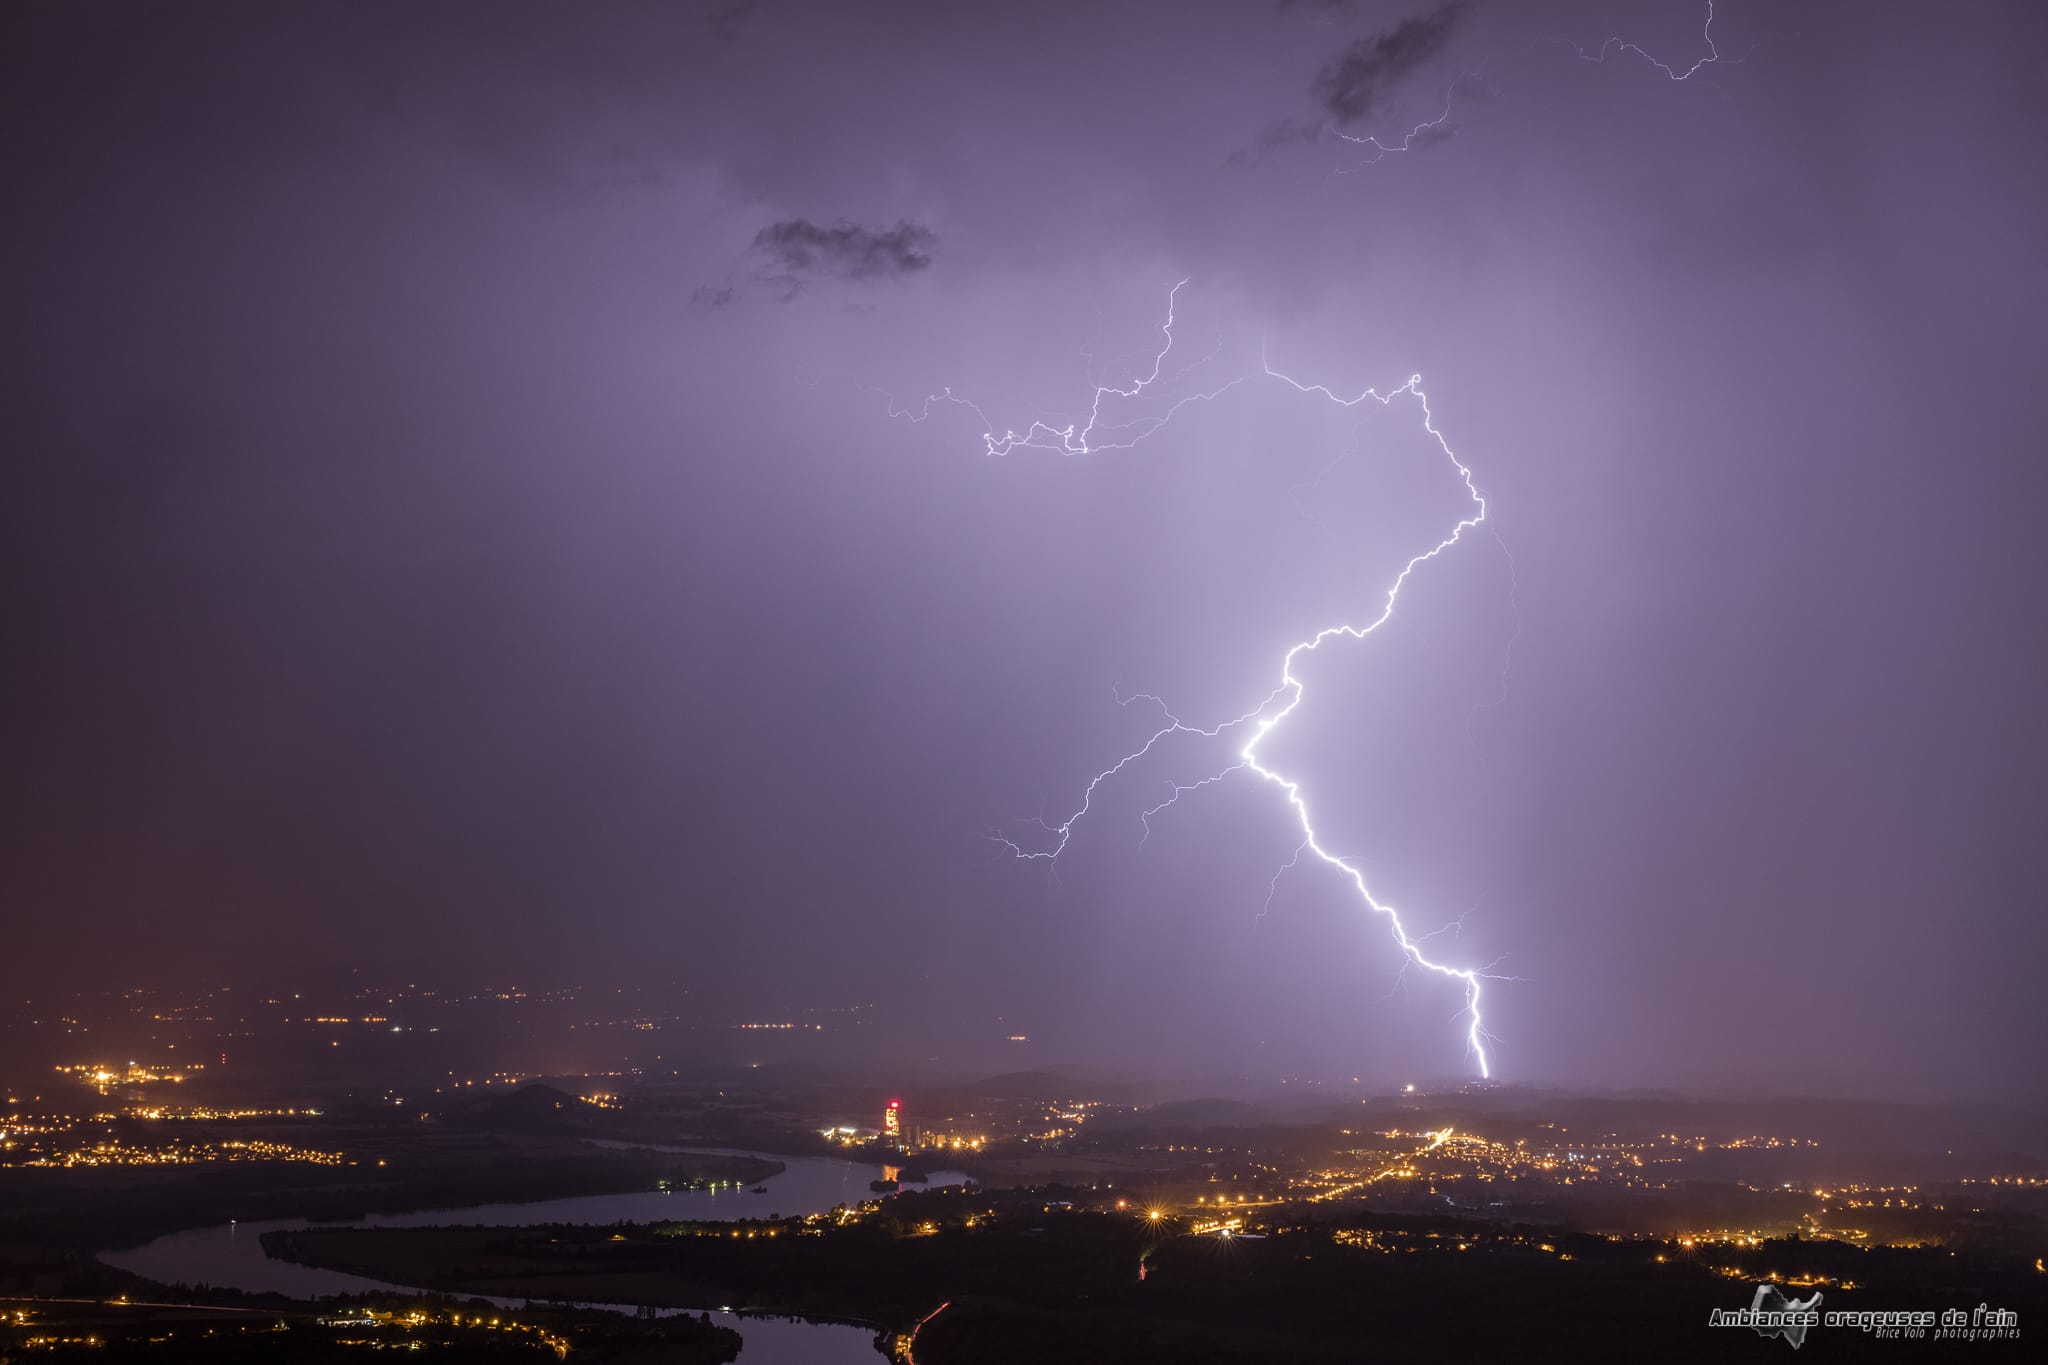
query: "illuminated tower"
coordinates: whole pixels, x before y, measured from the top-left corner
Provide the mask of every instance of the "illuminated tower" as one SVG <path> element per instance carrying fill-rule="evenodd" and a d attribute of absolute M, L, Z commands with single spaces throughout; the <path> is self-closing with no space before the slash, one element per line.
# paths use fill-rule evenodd
<path fill-rule="evenodd" d="M 882 1124 L 882 1135 L 891 1142 L 901 1140 L 901 1102 L 897 1099 L 891 1099 L 885 1107 Z"/>

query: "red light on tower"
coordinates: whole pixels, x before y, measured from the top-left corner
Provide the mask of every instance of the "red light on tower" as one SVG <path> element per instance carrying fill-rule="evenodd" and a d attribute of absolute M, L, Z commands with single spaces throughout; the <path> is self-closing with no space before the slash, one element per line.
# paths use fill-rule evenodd
<path fill-rule="evenodd" d="M 883 1118 L 883 1136 L 893 1140 L 901 1137 L 901 1100 L 893 1099 L 887 1103 Z"/>

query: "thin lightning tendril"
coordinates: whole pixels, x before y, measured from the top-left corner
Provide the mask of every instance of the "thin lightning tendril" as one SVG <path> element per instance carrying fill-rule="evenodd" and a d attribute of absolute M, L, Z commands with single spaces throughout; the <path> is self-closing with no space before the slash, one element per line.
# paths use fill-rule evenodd
<path fill-rule="evenodd" d="M 1442 110 L 1434 117 L 1416 124 L 1397 140 L 1384 141 L 1377 135 L 1360 135 L 1347 133 L 1333 127 L 1329 129 L 1337 138 L 1355 145 L 1373 148 L 1374 154 L 1360 165 L 1367 166 L 1375 164 L 1388 155 L 1409 152 L 1417 141 L 1442 128 L 1450 120 L 1455 91 L 1455 87 L 1446 91 Z"/>
<path fill-rule="evenodd" d="M 1673 66 L 1640 45 L 1617 36 L 1610 37 L 1593 53 L 1578 44 L 1568 44 L 1581 60 L 1604 65 L 1612 54 L 1633 54 L 1674 82 L 1685 82 L 1702 70 L 1725 60 L 1712 34 L 1716 16 L 1712 0 L 1706 0 L 1702 36 L 1707 53 L 1683 68 Z M 1324 131 L 1342 141 L 1371 150 L 1371 155 L 1358 165 L 1332 173 L 1343 174 L 1377 164 L 1389 155 L 1410 152 L 1419 142 L 1444 129 L 1451 118 L 1459 87 L 1455 84 L 1446 90 L 1441 110 L 1434 116 L 1420 121 L 1398 136 L 1348 133 L 1332 125 L 1324 125 Z"/>
<path fill-rule="evenodd" d="M 1488 507 L 1469 470 L 1437 429 L 1418 374 L 1384 393 L 1370 387 L 1352 398 L 1276 370 L 1263 355 L 1259 369 L 1175 401 L 1161 414 L 1118 423 L 1105 420 L 1104 404 L 1138 398 L 1156 383 L 1175 344 L 1175 309 L 1184 280 L 1170 290 L 1162 344 L 1147 373 L 1124 386 L 1096 385 L 1085 420 L 1056 425 L 1043 421 L 998 433 L 980 407 L 947 389 L 911 409 L 889 404 L 890 415 L 921 423 L 939 403 L 963 406 L 983 419 L 985 453 L 994 458 L 1025 448 L 1070 457 L 1132 447 L 1191 405 L 1211 401 L 1239 385 L 1263 378 L 1350 409 L 1371 401 L 1385 407 L 1406 396 L 1421 407 L 1423 426 L 1454 470 L 1472 507 L 1439 542 L 1407 560 L 1389 587 L 1377 613 L 1364 624 L 1334 624 L 1293 645 L 1282 658 L 1278 686 L 1244 713 L 1206 728 L 1185 722 L 1158 698 L 1145 693 L 1119 702 L 1151 701 L 1159 705 L 1165 720 L 1142 744 L 1096 774 L 1086 785 L 1077 809 L 1049 829 L 1050 847 L 1029 850 L 1003 835 L 993 836 L 1018 859 L 1055 863 L 1071 841 L 1076 826 L 1092 812 L 1100 789 L 1177 734 L 1211 739 L 1244 731 L 1234 762 L 1195 783 L 1173 783 L 1167 799 L 1144 810 L 1141 819 L 1149 836 L 1151 819 L 1186 795 L 1244 770 L 1279 789 L 1297 818 L 1303 837 L 1292 858 L 1275 875 L 1267 897 L 1268 909 L 1281 876 L 1309 854 L 1343 874 L 1367 908 L 1385 917 L 1403 957 L 1403 972 L 1409 964 L 1464 984 L 1467 1046 L 1483 1079 L 1492 1076 L 1480 1006 L 1483 981 L 1505 979 L 1484 968 L 1454 967 L 1425 954 L 1423 941 L 1411 935 L 1394 906 L 1374 896 L 1362 870 L 1352 859 L 1330 852 L 1321 842 L 1300 782 L 1261 759 L 1261 745 L 1301 705 L 1307 693 L 1296 664 L 1336 639 L 1363 641 L 1389 619 L 1408 580 L 1420 568 L 1461 542 L 1466 532 L 1485 523 Z"/>
<path fill-rule="evenodd" d="M 1308 845 L 1305 839 L 1297 848 L 1288 861 L 1276 870 L 1269 884 L 1268 894 L 1258 917 L 1262 920 L 1269 913 L 1281 879 L 1298 864 L 1302 853 L 1307 851 Z M 1402 970 L 1405 972 L 1406 961 L 1404 957 Z"/>
<path fill-rule="evenodd" d="M 1617 36 L 1608 38 L 1595 52 L 1589 52 L 1577 44 L 1570 44 L 1581 60 L 1604 65 L 1611 54 L 1633 54 L 1675 82 L 1686 81 L 1703 69 L 1725 60 L 1712 35 L 1715 19 L 1713 0 L 1707 0 L 1702 35 L 1707 53 L 1682 69 L 1666 62 L 1640 45 Z M 1325 130 L 1342 141 L 1371 150 L 1372 155 L 1352 170 L 1374 165 L 1389 155 L 1410 152 L 1418 142 L 1445 128 L 1452 115 L 1457 89 L 1455 85 L 1446 90 L 1442 108 L 1435 116 L 1418 122 L 1398 137 L 1349 133 L 1327 124 Z"/>
<path fill-rule="evenodd" d="M 1702 35 L 1708 54 L 1696 60 L 1682 71 L 1668 64 L 1637 44 L 1612 36 L 1594 53 L 1588 53 L 1581 48 L 1576 50 L 1581 59 L 1603 65 L 1611 53 L 1633 53 L 1677 83 L 1686 81 L 1701 70 L 1722 60 L 1722 56 L 1712 36 L 1715 14 L 1712 0 L 1708 0 Z"/>

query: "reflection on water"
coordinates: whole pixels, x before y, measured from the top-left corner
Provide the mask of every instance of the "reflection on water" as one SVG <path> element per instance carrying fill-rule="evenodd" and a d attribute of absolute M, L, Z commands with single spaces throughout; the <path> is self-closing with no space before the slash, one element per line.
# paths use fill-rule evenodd
<path fill-rule="evenodd" d="M 719 1153 L 755 1156 L 784 1163 L 786 1170 L 766 1180 L 761 1193 L 745 1188 L 643 1192 L 375 1215 L 344 1224 L 351 1227 L 412 1227 L 437 1225 L 516 1226 L 544 1223 L 597 1224 L 687 1219 L 718 1220 L 806 1215 L 871 1198 L 869 1181 L 896 1177 L 895 1169 L 825 1158 L 781 1157 L 718 1148 Z M 260 1238 L 265 1231 L 314 1226 L 305 1219 L 223 1225 L 172 1233 L 137 1248 L 100 1253 L 103 1262 L 159 1282 L 279 1293 L 304 1299 L 336 1294 L 410 1288 L 339 1272 L 274 1260 L 265 1255 Z M 743 1365 L 871 1365 L 875 1358 L 871 1329 L 776 1318 L 746 1318 L 714 1310 L 713 1319 L 744 1333 Z M 962 1184 L 961 1172 L 932 1172 L 931 1188 Z M 657 1150 L 702 1153 L 709 1149 L 664 1147 Z"/>

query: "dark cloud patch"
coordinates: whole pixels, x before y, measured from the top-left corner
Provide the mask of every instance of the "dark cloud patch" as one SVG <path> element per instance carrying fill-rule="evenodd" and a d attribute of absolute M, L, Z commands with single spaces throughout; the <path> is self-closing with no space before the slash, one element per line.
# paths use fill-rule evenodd
<path fill-rule="evenodd" d="M 792 219 L 769 225 L 757 234 L 750 250 L 776 273 L 794 280 L 821 277 L 860 281 L 919 273 L 932 265 L 937 244 L 936 234 L 922 225 L 902 220 L 889 229 L 874 229 L 842 221 L 824 226 L 805 219 Z"/>
<path fill-rule="evenodd" d="M 1406 18 L 1389 31 L 1354 41 L 1319 72 L 1311 90 L 1337 126 L 1352 124 L 1376 110 L 1386 92 L 1443 51 L 1462 19 L 1462 6 L 1449 5 L 1431 14 Z"/>
<path fill-rule="evenodd" d="M 1451 83 L 1443 116 L 1405 131 L 1394 127 L 1375 137 L 1339 132 L 1336 124 L 1325 118 L 1287 118 L 1274 121 L 1261 131 L 1250 146 L 1231 151 L 1224 159 L 1225 166 L 1245 166 L 1259 163 L 1267 154 L 1288 148 L 1323 143 L 1333 143 L 1340 151 L 1348 147 L 1372 154 L 1375 160 L 1395 150 L 1413 154 L 1447 143 L 1457 136 L 1463 125 L 1448 121 L 1451 109 L 1485 105 L 1493 99 L 1493 92 L 1482 80 L 1468 76 Z"/>
<path fill-rule="evenodd" d="M 874 228 L 841 220 L 826 225 L 798 218 L 780 221 L 760 229 L 749 246 L 738 274 L 716 285 L 702 285 L 693 291 L 692 304 L 701 309 L 723 309 L 747 299 L 767 297 L 783 302 L 793 300 L 810 285 L 820 281 L 866 282 L 917 275 L 933 266 L 938 245 L 938 234 L 920 224 L 905 219 L 888 228 Z"/>

